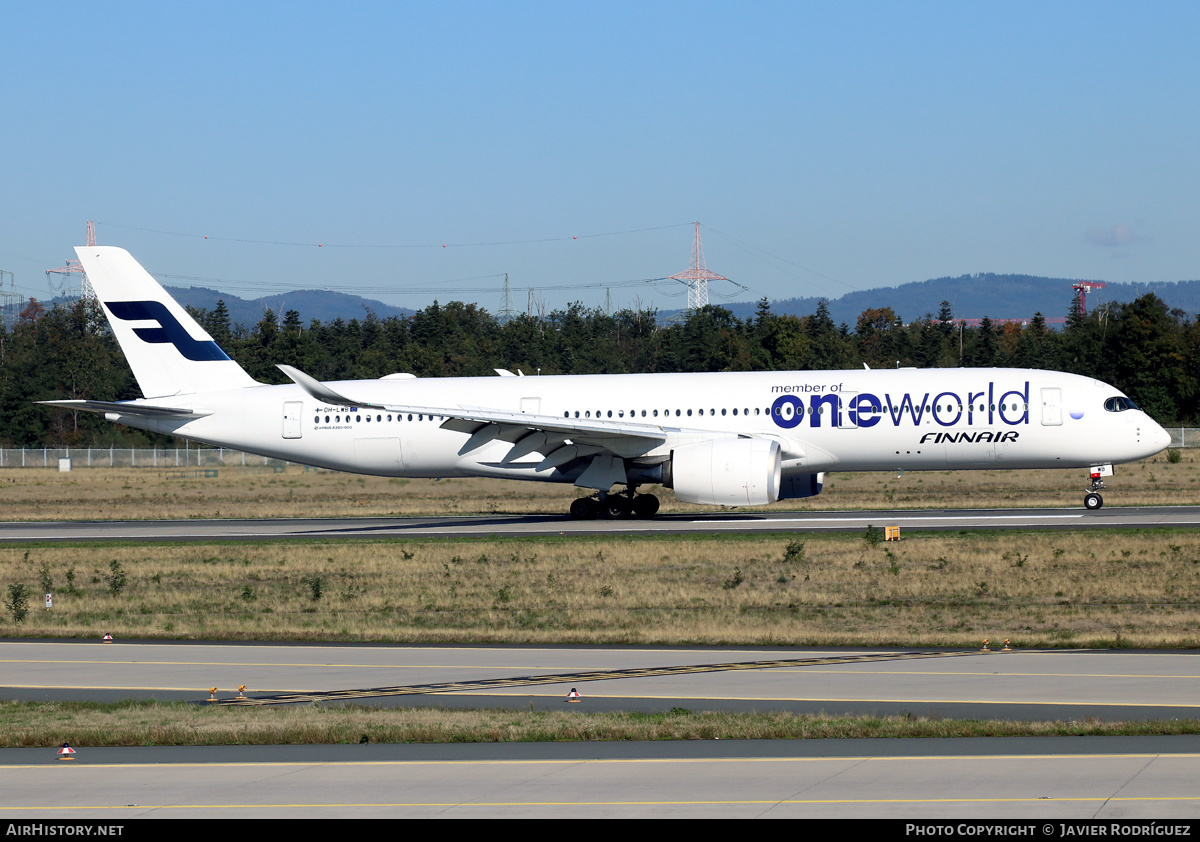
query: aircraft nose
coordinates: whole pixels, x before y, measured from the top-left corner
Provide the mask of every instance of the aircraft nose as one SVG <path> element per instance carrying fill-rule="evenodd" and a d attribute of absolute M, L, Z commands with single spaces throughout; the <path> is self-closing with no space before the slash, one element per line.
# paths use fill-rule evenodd
<path fill-rule="evenodd" d="M 1154 429 L 1151 433 L 1150 439 L 1155 449 L 1155 453 L 1160 452 L 1170 446 L 1172 438 L 1169 432 L 1156 422 L 1152 422 L 1154 425 Z"/>

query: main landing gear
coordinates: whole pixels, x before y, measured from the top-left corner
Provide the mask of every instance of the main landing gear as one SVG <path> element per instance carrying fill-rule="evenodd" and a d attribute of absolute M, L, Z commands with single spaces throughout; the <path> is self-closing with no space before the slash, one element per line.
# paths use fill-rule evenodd
<path fill-rule="evenodd" d="M 659 499 L 653 494 L 637 494 L 635 488 L 630 486 L 624 492 L 616 493 L 600 492 L 592 497 L 578 498 L 572 502 L 569 512 L 573 519 L 593 519 L 597 518 L 618 519 L 633 517 L 645 519 L 653 517 L 659 509 Z"/>

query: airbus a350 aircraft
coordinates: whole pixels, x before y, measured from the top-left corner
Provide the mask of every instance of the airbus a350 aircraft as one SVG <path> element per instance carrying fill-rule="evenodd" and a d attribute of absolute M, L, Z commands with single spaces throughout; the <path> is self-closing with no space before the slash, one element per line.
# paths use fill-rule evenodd
<path fill-rule="evenodd" d="M 565 483 L 596 491 L 571 503 L 572 517 L 653 517 L 660 504 L 655 495 L 636 493 L 641 484 L 662 484 L 681 501 L 734 507 L 755 506 L 820 494 L 825 472 L 1010 468 L 1088 468 L 1091 480 L 1084 506 L 1097 510 L 1104 504 L 1099 493 L 1114 464 L 1149 457 L 1169 445 L 1169 434 L 1115 388 L 1092 378 L 1046 371 L 1005 369 L 925 369 L 522 377 L 500 369 L 495 377 L 423 379 L 396 373 L 374 380 L 323 383 L 288 365 L 278 366 L 294 384 L 264 385 L 252 380 L 125 250 L 113 247 L 82 247 L 75 249 L 145 397 L 128 403 L 64 399 L 46 404 L 102 413 L 111 421 L 179 437 L 334 470 L 399 477 L 478 476 Z"/>

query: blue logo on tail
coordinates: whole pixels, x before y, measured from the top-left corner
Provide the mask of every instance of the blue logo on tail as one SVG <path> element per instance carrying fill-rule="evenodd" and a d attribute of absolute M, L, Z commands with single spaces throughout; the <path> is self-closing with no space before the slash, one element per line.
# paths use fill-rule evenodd
<path fill-rule="evenodd" d="M 124 302 L 106 302 L 107 308 L 116 318 L 127 321 L 157 321 L 161 327 L 134 328 L 135 335 L 145 342 L 152 344 L 171 343 L 187 359 L 193 361 L 208 361 L 231 360 L 214 341 L 195 340 L 160 301 L 129 301 Z"/>

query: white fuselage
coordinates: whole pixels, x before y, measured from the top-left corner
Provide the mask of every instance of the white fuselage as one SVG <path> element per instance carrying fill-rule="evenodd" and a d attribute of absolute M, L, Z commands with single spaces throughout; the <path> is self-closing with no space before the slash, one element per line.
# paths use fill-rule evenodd
<path fill-rule="evenodd" d="M 1157 453 L 1170 443 L 1167 433 L 1141 410 L 1108 411 L 1104 402 L 1121 392 L 1093 378 L 1046 371 L 1007 369 L 890 370 L 393 379 L 328 383 L 338 392 L 377 405 L 458 408 L 477 407 L 569 419 L 602 419 L 651 427 L 667 435 L 664 445 L 629 456 L 641 465 L 664 461 L 675 447 L 715 437 L 747 436 L 773 439 L 781 445 L 783 475 L 841 471 L 1083 467 L 1132 461 Z M 536 454 L 502 463 L 513 443 L 500 440 L 463 452 L 470 433 L 441 427 L 443 416 L 320 403 L 296 384 L 245 388 L 154 400 L 158 403 L 212 413 L 196 419 L 146 419 L 110 413 L 111 420 L 204 442 L 336 470 L 401 477 L 485 476 L 546 481 L 574 482 L 581 470 L 536 469 L 543 457 Z"/>

